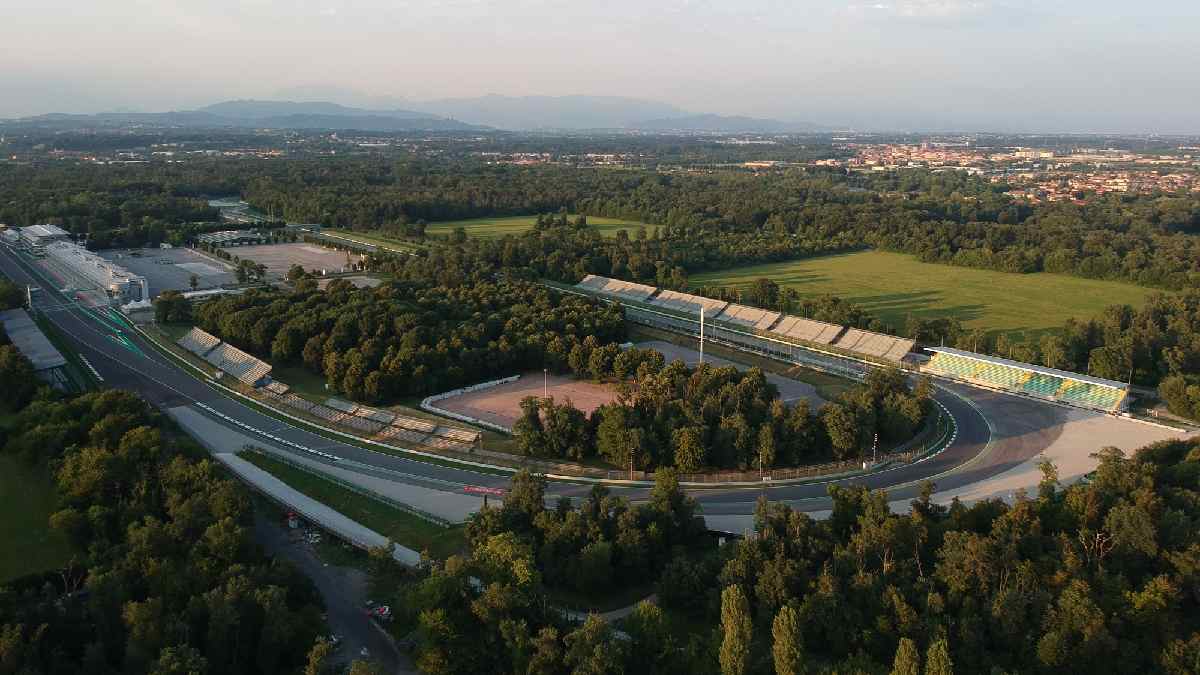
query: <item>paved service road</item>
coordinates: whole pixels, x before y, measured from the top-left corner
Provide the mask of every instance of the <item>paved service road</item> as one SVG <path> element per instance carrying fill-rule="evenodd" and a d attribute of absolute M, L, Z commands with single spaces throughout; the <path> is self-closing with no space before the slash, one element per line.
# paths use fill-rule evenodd
<path fill-rule="evenodd" d="M 350 444 L 331 440 L 263 414 L 217 391 L 214 387 L 199 380 L 151 346 L 136 332 L 58 293 L 59 286 L 37 275 L 30 261 L 17 258 L 17 254 L 0 245 L 0 272 L 19 283 L 42 287 L 34 306 L 75 343 L 110 385 L 139 392 L 151 402 L 164 409 L 199 402 L 250 427 L 302 446 L 383 469 L 398 482 L 458 493 L 465 484 L 502 487 L 509 483 L 506 476 L 447 466 L 372 451 Z M 973 483 L 999 474 L 1038 454 L 1061 430 L 1063 411 L 1053 406 L 949 384 L 939 389 L 936 397 L 954 417 L 957 427 L 957 439 L 940 454 L 918 463 L 831 482 L 864 484 L 873 488 L 889 488 L 892 498 L 906 498 L 916 493 L 918 482 L 936 476 L 939 490 Z M 771 499 L 785 501 L 808 512 L 830 508 L 826 481 L 811 484 L 746 488 L 693 489 L 707 515 L 752 514 L 756 497 L 765 492 Z M 588 484 L 551 482 L 548 496 L 584 497 L 591 489 Z M 635 500 L 645 499 L 647 487 L 614 487 L 612 491 Z M 276 444 L 300 455 L 304 451 Z"/>

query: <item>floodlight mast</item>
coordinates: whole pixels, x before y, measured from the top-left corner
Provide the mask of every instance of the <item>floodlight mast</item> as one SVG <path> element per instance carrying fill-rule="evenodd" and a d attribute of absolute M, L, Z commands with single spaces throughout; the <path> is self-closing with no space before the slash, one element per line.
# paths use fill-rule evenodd
<path fill-rule="evenodd" d="M 704 307 L 700 306 L 700 328 L 699 351 L 699 365 L 703 366 L 704 346 Z"/>

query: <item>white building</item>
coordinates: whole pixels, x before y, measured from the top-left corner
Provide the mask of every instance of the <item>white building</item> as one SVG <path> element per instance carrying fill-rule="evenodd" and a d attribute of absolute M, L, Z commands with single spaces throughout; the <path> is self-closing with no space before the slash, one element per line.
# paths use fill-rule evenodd
<path fill-rule="evenodd" d="M 35 255 L 43 255 L 48 244 L 59 241 L 69 241 L 70 237 L 69 233 L 55 225 L 45 224 L 37 224 L 19 229 L 21 245 Z"/>
<path fill-rule="evenodd" d="M 45 246 L 46 257 L 67 268 L 75 274 L 107 292 L 110 297 L 117 299 L 123 304 L 150 300 L 150 295 L 147 280 L 142 276 L 133 274 L 121 267 L 96 255 L 77 245 L 63 241 L 55 241 Z"/>

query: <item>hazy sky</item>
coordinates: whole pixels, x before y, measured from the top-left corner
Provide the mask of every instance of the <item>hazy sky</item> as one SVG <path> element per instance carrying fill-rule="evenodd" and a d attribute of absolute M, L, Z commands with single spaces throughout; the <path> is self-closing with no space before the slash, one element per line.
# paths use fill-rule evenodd
<path fill-rule="evenodd" d="M 517 0 L 0 0 L 0 116 L 128 109 L 152 111 L 190 108 L 229 98 L 272 98 L 286 91 L 427 99 L 485 94 L 616 95 L 657 99 L 697 112 L 750 115 L 867 128 L 1200 132 L 1200 0 L 605 0 L 598 2 Z"/>

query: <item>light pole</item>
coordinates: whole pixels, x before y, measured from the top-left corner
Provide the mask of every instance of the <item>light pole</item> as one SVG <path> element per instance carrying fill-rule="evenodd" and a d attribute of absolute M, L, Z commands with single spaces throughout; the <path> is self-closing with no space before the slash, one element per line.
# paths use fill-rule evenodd
<path fill-rule="evenodd" d="M 544 398 L 547 399 L 549 398 L 548 393 L 548 368 L 543 368 L 544 380 Z"/>

